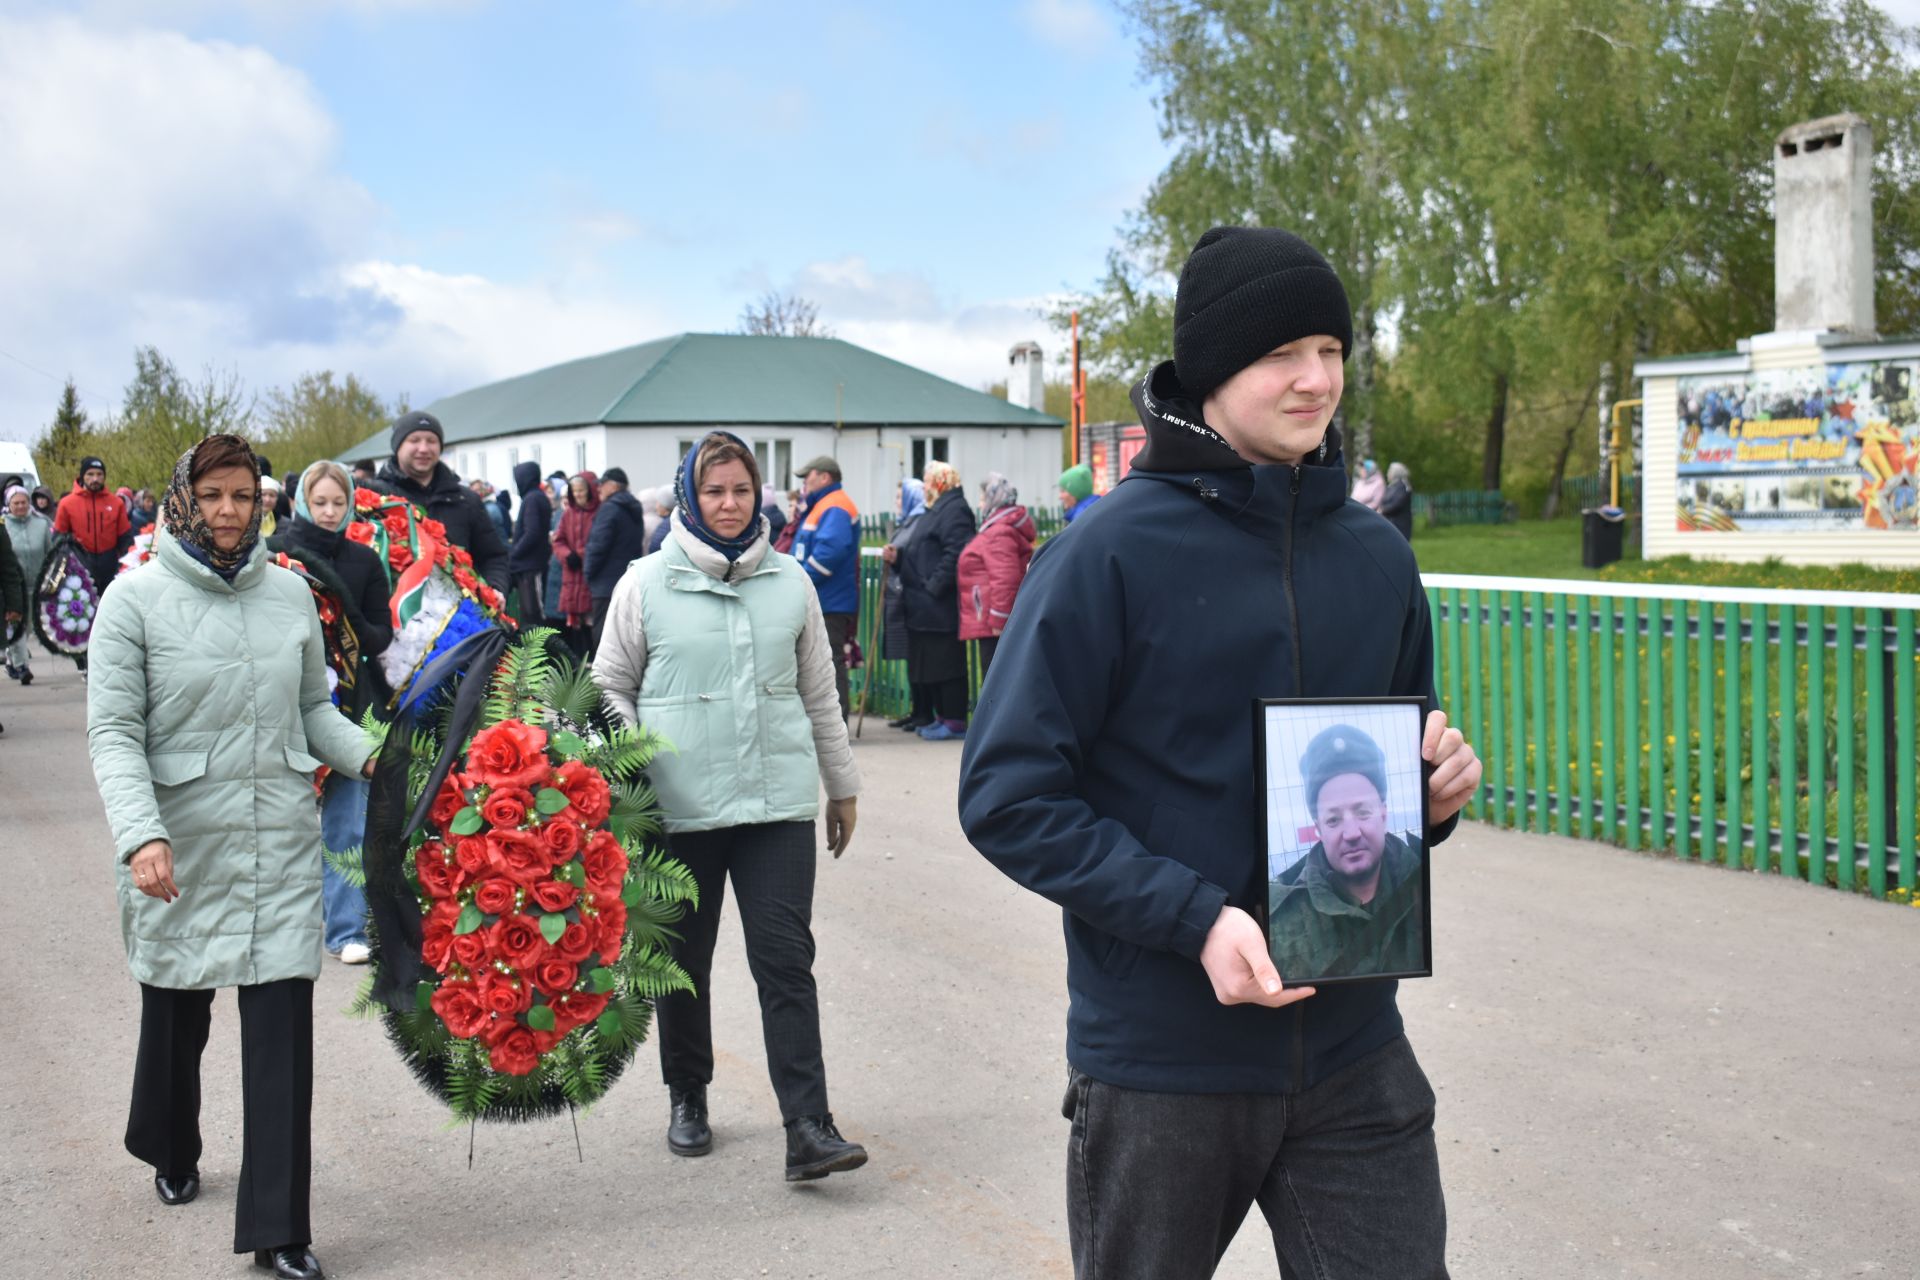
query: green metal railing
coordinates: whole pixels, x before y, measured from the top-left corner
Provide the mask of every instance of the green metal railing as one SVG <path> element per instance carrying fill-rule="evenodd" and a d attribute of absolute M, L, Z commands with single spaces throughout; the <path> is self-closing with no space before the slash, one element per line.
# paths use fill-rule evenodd
<path fill-rule="evenodd" d="M 1486 778 L 1466 814 L 1504 826 L 1597 839 L 1885 895 L 1890 886 L 1915 889 L 1916 827 L 1916 596 L 1589 584 L 1570 592 L 1565 581 L 1438 576 L 1426 578 L 1436 631 L 1436 683 L 1455 720 L 1486 761 Z"/>
<path fill-rule="evenodd" d="M 860 522 L 862 547 L 883 547 L 891 537 L 896 520 L 890 512 L 876 516 L 864 516 Z M 1037 535 L 1036 544 L 1058 533 L 1067 523 L 1059 509 L 1029 507 L 1029 513 L 1035 523 Z"/>
<path fill-rule="evenodd" d="M 1413 511 L 1417 523 L 1430 527 L 1510 523 L 1517 517 L 1514 505 L 1504 499 L 1500 491 L 1446 491 L 1427 494 L 1416 491 L 1413 498 Z"/>

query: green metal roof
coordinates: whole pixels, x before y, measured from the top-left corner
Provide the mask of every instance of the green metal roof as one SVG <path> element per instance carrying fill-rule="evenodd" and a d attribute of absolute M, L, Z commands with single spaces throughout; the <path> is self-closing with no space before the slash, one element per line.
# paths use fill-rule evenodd
<path fill-rule="evenodd" d="M 851 426 L 904 425 L 1060 427 L 1063 420 L 971 389 L 841 340 L 726 334 L 683 334 L 545 368 L 442 398 L 424 407 L 441 421 L 448 444 L 545 429 L 591 425 L 841 424 Z M 391 452 L 384 430 L 342 455 L 352 459 L 376 457 Z"/>

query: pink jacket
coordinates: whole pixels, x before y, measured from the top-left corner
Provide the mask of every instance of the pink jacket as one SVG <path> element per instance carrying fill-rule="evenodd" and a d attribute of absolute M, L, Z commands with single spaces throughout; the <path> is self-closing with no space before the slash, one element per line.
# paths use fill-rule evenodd
<path fill-rule="evenodd" d="M 998 509 L 986 516 L 977 534 L 960 553 L 957 570 L 960 610 L 959 637 L 962 641 L 998 637 L 1005 627 L 1034 550 L 1036 528 L 1026 508 L 1017 505 Z"/>

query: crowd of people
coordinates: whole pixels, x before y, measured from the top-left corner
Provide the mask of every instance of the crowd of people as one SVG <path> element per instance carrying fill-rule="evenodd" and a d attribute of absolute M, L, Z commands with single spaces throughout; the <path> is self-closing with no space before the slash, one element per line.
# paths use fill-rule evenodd
<path fill-rule="evenodd" d="M 1172 360 L 1135 389 L 1148 439 L 1128 483 L 1103 499 L 1085 465 L 1058 477 L 1067 531 L 1036 556 L 1037 522 L 1006 475 L 989 471 L 972 492 L 946 460 L 900 482 L 871 611 L 879 653 L 862 653 L 862 517 L 831 455 L 804 462 L 784 508 L 747 443 L 721 430 L 693 442 L 670 484 L 635 491 L 621 466 L 567 475 L 519 462 L 510 494 L 454 474 L 432 414 L 402 415 L 378 469 L 319 462 L 279 480 L 246 439 L 215 434 L 184 453 L 163 496 L 107 489 L 107 462 L 87 457 L 66 497 L 6 482 L 0 589 L 11 640 L 46 558 L 62 536 L 101 589 L 89 650 L 88 743 L 113 834 L 122 933 L 142 1003 L 126 1149 L 150 1167 L 159 1201 L 184 1206 L 198 1195 L 200 1069 L 216 989 L 238 989 L 245 1125 L 233 1247 L 278 1277 L 315 1280 L 310 1214 L 313 991 L 323 952 L 353 964 L 369 959 L 365 896 L 329 860 L 364 840 L 376 745 L 362 724 L 392 702 L 377 660 L 395 635 L 388 563 L 348 534 L 359 486 L 404 498 L 438 523 L 523 628 L 549 624 L 593 669 L 614 714 L 675 744 L 648 769 L 669 853 L 691 871 L 700 891 L 672 946 L 694 987 L 655 1002 L 670 1151 L 695 1158 L 712 1150 L 712 958 L 730 884 L 760 1005 L 771 1084 L 785 1123 L 787 1181 L 807 1181 L 860 1168 L 868 1153 L 841 1133 L 829 1108 L 811 925 L 818 825 L 835 859 L 851 846 L 862 779 L 850 745 L 851 672 L 870 660 L 905 661 L 910 699 L 892 726 L 933 742 L 964 739 L 959 808 L 967 836 L 996 867 L 1065 910 L 1069 959 L 1069 1234 L 1079 1275 L 1207 1275 L 1253 1202 L 1267 1214 L 1285 1267 L 1318 1274 L 1331 1249 L 1345 1275 L 1443 1275 L 1444 1216 L 1432 1130 L 1433 1096 L 1402 1034 L 1391 982 L 1316 992 L 1276 972 L 1244 860 L 1255 781 L 1245 720 L 1253 696 L 1421 697 L 1433 708 L 1431 632 L 1410 553 L 1373 513 L 1411 540 L 1411 476 L 1365 459 L 1350 487 L 1333 426 L 1351 325 L 1338 277 L 1312 247 L 1283 232 L 1223 227 L 1203 236 L 1180 279 Z M 1446 838 L 1481 772 L 1472 750 L 1434 709 L 1426 718 L 1427 847 Z M 310 585 L 274 564 L 295 561 L 338 605 L 355 644 L 328 644 Z M 1371 576 L 1404 615 L 1347 623 L 1355 578 Z M 1206 610 L 1258 583 L 1288 609 Z M 1261 312 L 1219 301 L 1286 280 Z M 1364 1231 L 1344 1229 L 1360 1200 L 1392 1207 Z M 126 572 L 121 557 L 151 525 L 152 556 Z M 9 676 L 32 681 L 24 644 L 6 648 Z"/>

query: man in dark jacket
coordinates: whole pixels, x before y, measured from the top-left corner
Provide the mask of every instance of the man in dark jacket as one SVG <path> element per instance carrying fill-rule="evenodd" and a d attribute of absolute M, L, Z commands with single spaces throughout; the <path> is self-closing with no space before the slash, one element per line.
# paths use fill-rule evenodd
<path fill-rule="evenodd" d="M 613 591 L 631 562 L 648 553 L 644 511 L 630 490 L 624 469 L 612 466 L 601 476 L 601 505 L 594 519 L 584 557 L 584 571 L 593 601 L 592 650 L 597 651 Z"/>
<path fill-rule="evenodd" d="M 370 488 L 408 499 L 445 527 L 450 542 L 467 550 L 474 560 L 475 569 L 488 584 L 504 594 L 509 588 L 509 552 L 486 510 L 486 502 L 460 482 L 459 478 L 440 459 L 445 436 L 439 421 L 427 412 L 413 411 L 396 420 L 391 433 L 393 456 L 383 463 Z"/>
<path fill-rule="evenodd" d="M 816 589 L 827 631 L 843 718 L 851 712 L 847 646 L 855 635 L 860 607 L 860 516 L 856 505 L 843 489 L 841 467 L 832 456 L 823 455 L 806 463 L 795 475 L 802 480 L 807 495 L 791 554 L 799 561 Z"/>
<path fill-rule="evenodd" d="M 1383 520 L 1348 502 L 1334 415 L 1352 323 L 1340 279 L 1313 248 L 1283 231 L 1218 227 L 1200 238 L 1176 289 L 1174 360 L 1152 371 L 1133 392 L 1149 440 L 1127 479 L 1036 556 L 980 699 L 963 760 L 960 817 L 973 844 L 1009 876 L 1063 906 L 1068 970 L 1069 1235 L 1081 1275 L 1209 1276 L 1254 1201 L 1263 1208 L 1285 1273 L 1426 1280 L 1444 1275 L 1444 1212 L 1432 1126 L 1434 1097 L 1403 1035 L 1392 980 L 1314 989 L 1283 985 L 1255 916 L 1267 882 L 1252 734 L 1254 699 L 1419 694 L 1433 704 L 1432 626 L 1410 548 Z M 1445 837 L 1480 778 L 1480 764 L 1439 710 L 1429 710 L 1422 750 L 1429 774 L 1429 845 Z"/>
<path fill-rule="evenodd" d="M 551 540 L 552 506 L 535 462 L 525 461 L 513 467 L 514 483 L 520 495 L 520 508 L 514 524 L 514 536 L 510 554 L 510 572 L 519 596 L 518 622 L 525 628 L 543 623 L 543 602 L 547 571 L 552 558 Z"/>

